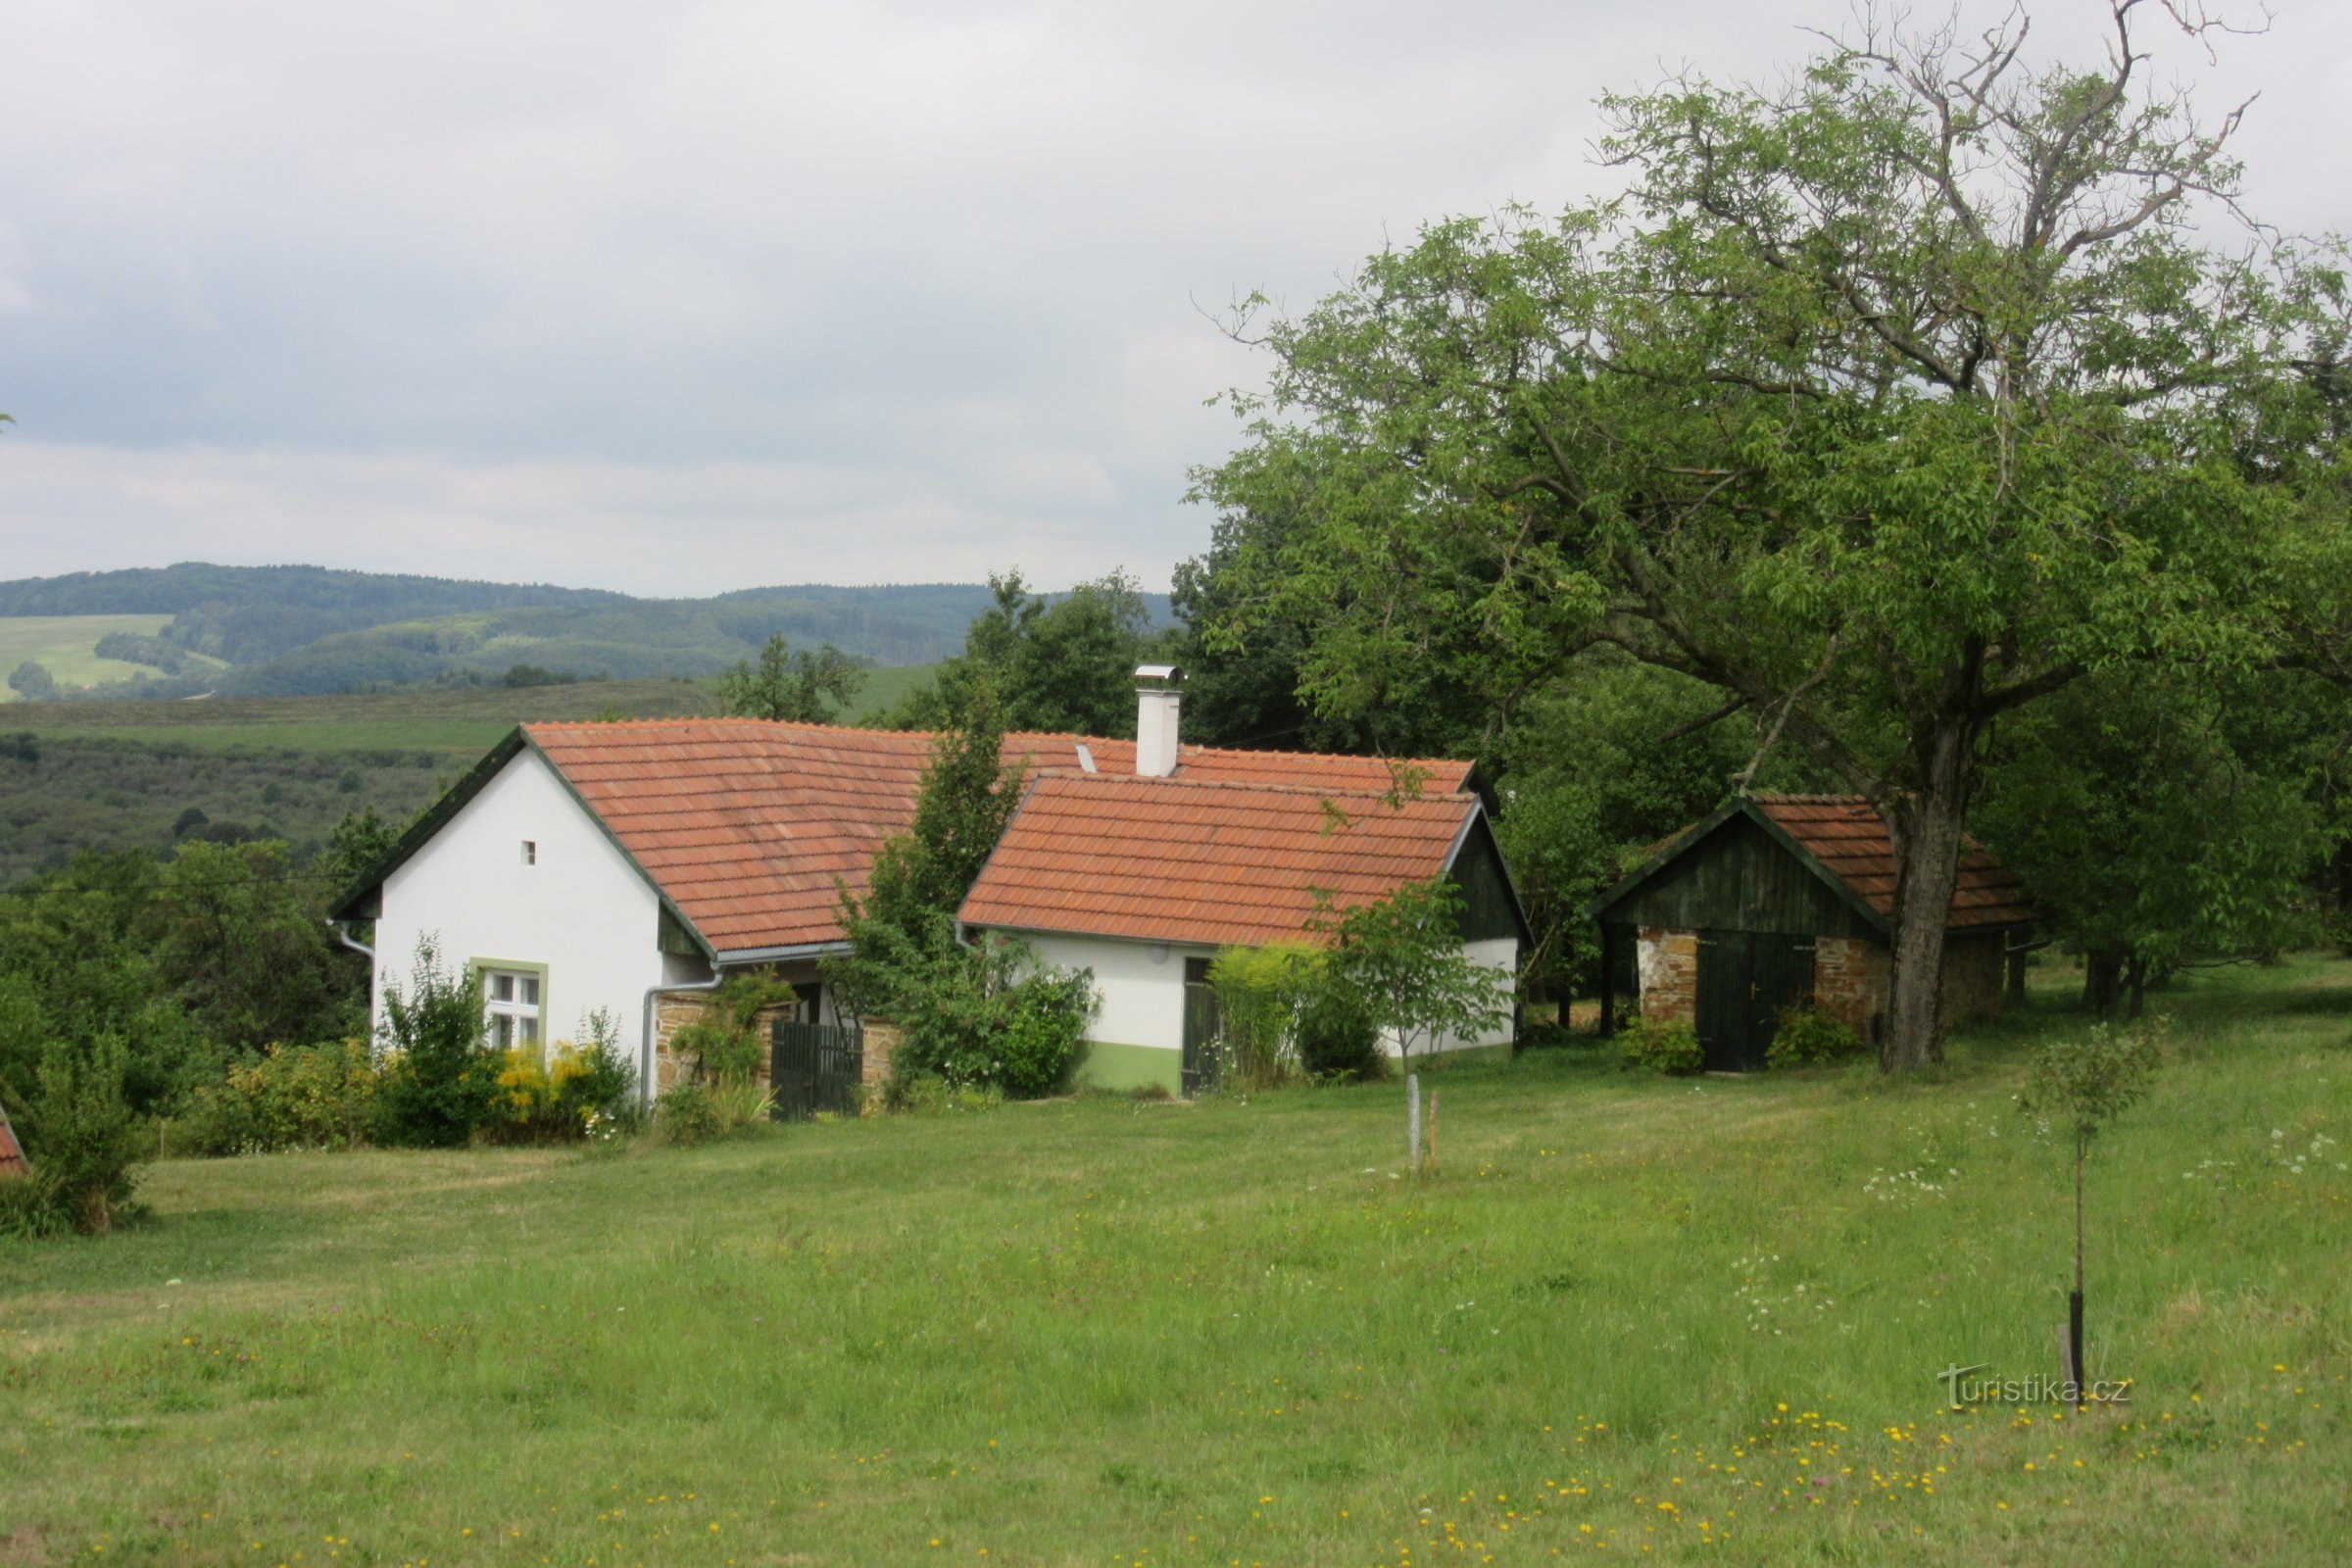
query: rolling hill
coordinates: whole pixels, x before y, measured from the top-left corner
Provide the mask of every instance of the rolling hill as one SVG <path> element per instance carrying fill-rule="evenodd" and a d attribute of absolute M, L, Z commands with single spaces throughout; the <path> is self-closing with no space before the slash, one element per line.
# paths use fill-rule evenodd
<path fill-rule="evenodd" d="M 495 683 L 516 664 L 588 680 L 708 677 L 753 653 L 769 635 L 781 633 L 798 646 L 829 643 L 875 667 L 926 664 L 960 650 L 967 624 L 992 599 L 986 584 L 757 587 L 703 599 L 661 600 L 541 584 L 502 584 L 300 566 L 234 567 L 189 563 L 171 566 L 0 582 L 0 648 L 22 649 L 3 667 L 30 659 L 48 670 L 66 697 L 282 697 Z M 110 632 L 135 633 L 109 646 L 177 669 L 97 657 L 96 642 Z M 1156 616 L 1168 615 L 1165 596 L 1147 596 Z"/>

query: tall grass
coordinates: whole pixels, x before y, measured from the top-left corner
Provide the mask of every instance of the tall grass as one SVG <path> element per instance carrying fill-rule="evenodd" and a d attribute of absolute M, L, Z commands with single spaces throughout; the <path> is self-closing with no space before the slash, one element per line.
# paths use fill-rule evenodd
<path fill-rule="evenodd" d="M 617 1159 L 530 1152 L 287 1156 L 159 1168 L 152 1224 L 110 1241 L 0 1250 L 0 1556 L 211 1563 L 418 1562 L 1515 1563 L 1602 1550 L 1739 1562 L 2339 1562 L 2345 1553 L 2347 1325 L 2352 963 L 2316 960 L 2202 978 L 2167 1001 L 2179 1023 L 2156 1094 L 2104 1141 L 2091 1165 L 2092 1374 L 2135 1379 L 2128 1409 L 1945 1408 L 1937 1370 L 1984 1361 L 2005 1377 L 2055 1373 L 2070 1245 L 2066 1151 L 2012 1108 L 2025 1047 L 2043 1030 L 2081 1026 L 2051 992 L 2024 1020 L 1957 1042 L 1945 1082 L 1888 1085 L 1870 1071 L 1662 1081 L 1573 1052 L 1446 1073 L 1444 1167 L 1416 1183 L 1396 1162 L 1396 1084 L 1151 1106 L 1103 1097 L 949 1116 L 804 1126 L 696 1151 Z"/>

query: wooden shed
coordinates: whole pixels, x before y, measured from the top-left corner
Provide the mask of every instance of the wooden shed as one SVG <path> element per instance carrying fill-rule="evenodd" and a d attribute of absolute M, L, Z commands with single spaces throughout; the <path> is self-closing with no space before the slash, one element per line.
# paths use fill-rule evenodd
<path fill-rule="evenodd" d="M 1887 1004 L 1895 865 L 1887 825 L 1863 796 L 1766 795 L 1739 797 L 1668 841 L 1586 908 L 1603 934 L 1602 1028 L 1612 1030 L 1629 957 L 1642 1017 L 1689 1021 L 1701 1039 L 1709 1071 L 1758 1069 L 1784 1008 L 1810 1002 L 1838 1015 L 1875 1044 Z M 1996 1015 L 2004 1003 L 2004 959 L 2024 937 L 2034 915 L 2015 875 L 1971 842 L 1961 864 L 1944 953 L 1942 1009 L 1947 1023 Z"/>

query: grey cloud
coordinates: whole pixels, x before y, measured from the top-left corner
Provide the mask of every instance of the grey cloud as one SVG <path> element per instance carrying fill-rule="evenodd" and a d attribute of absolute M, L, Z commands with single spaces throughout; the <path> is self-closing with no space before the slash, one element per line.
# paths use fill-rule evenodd
<path fill-rule="evenodd" d="M 1054 582 L 1125 563 L 1156 580 L 1204 540 L 1208 518 L 1179 505 L 1187 464 L 1217 458 L 1234 433 L 1200 399 L 1257 370 L 1196 311 L 1252 286 L 1303 305 L 1365 253 L 1430 219 L 1519 199 L 1549 206 L 1607 184 L 1591 161 L 1594 95 L 1691 62 L 1718 77 L 1758 77 L 1808 50 L 1799 24 L 1838 25 L 1838 3 L 1403 5 L 421 4 L 388 12 L 294 5 L 54 7 L 19 0 L 0 7 L 0 403 L 22 422 L 0 441 L 0 501 L 18 572 L 202 556 L 518 575 L 684 592 L 793 578 L 943 578 L 1017 562 Z M 2352 79 L 2352 8 L 2287 0 L 2274 36 L 2229 48 L 2208 96 L 2265 90 L 2244 138 L 2260 211 L 2292 228 L 2352 227 L 2333 108 Z M 2092 7 L 2049 0 L 2044 32 L 2089 39 Z"/>

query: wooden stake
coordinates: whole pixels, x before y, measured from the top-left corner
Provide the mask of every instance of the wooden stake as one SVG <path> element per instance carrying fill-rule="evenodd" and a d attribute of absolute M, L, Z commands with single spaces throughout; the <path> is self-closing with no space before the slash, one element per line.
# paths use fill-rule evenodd
<path fill-rule="evenodd" d="M 1415 1171 L 1419 1169 L 1421 1142 L 1421 1119 L 1420 1089 L 1417 1074 L 1408 1073 L 1406 1080 L 1408 1107 L 1408 1162 Z"/>
<path fill-rule="evenodd" d="M 1438 1111 L 1439 1093 L 1434 1087 L 1430 1096 L 1427 1143 L 1427 1161 L 1429 1170 L 1434 1173 L 1437 1167 L 1438 1155 Z"/>

